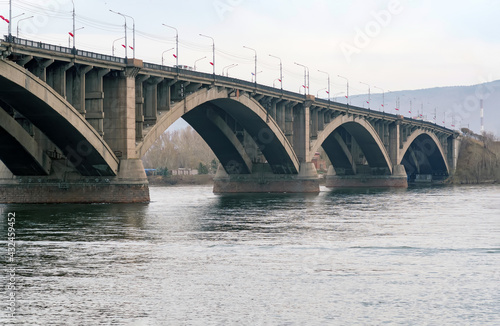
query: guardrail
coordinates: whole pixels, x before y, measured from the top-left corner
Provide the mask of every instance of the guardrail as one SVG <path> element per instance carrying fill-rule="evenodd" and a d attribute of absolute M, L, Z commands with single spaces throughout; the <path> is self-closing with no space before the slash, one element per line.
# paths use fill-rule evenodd
<path fill-rule="evenodd" d="M 5 36 L 5 41 L 11 43 L 23 46 L 36 48 L 55 52 L 67 54 L 75 54 L 79 56 L 95 59 L 117 63 L 125 64 L 125 59 L 117 57 L 102 54 L 86 51 L 80 50 L 76 50 L 72 48 L 55 45 L 14 37 L 9 38 L 8 36 Z"/>

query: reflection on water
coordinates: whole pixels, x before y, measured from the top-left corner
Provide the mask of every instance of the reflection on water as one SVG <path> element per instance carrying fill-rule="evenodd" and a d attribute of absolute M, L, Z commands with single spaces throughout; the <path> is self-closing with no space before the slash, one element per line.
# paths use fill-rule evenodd
<path fill-rule="evenodd" d="M 18 298 L 17 325 L 98 324 L 141 325 L 311 324 L 315 325 L 334 324 L 360 325 L 389 323 L 414 324 L 458 324 L 481 325 L 498 323 L 499 241 L 500 186 L 444 187 L 424 187 L 404 189 L 323 190 L 319 195 L 290 194 L 214 195 L 209 187 L 197 187 L 151 188 L 152 203 L 128 205 L 0 205 L 2 227 L 0 233 L 3 251 L 7 240 L 6 212 L 16 211 Z"/>

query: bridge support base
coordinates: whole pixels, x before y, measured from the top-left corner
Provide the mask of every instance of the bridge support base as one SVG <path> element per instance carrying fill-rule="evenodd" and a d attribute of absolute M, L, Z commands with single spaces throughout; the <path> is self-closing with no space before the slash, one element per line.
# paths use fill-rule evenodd
<path fill-rule="evenodd" d="M 346 175 L 340 176 L 335 173 L 333 166 L 330 166 L 326 177 L 326 187 L 333 188 L 387 188 L 391 187 L 398 188 L 408 188 L 407 176 L 403 165 L 395 165 L 393 171 L 393 175 Z"/>
<path fill-rule="evenodd" d="M 128 203 L 149 202 L 149 191 L 147 179 L 141 160 L 121 160 L 119 172 L 116 177 L 77 176 L 62 172 L 43 177 L 35 176 L 13 177 L 0 179 L 0 203 Z M 7 173 L 0 173 L 4 178 Z"/>
<path fill-rule="evenodd" d="M 319 193 L 319 182 L 316 170 L 312 163 L 302 163 L 300 167 L 300 171 L 298 175 L 283 175 L 273 174 L 267 164 L 254 164 L 252 174 L 244 175 L 230 175 L 226 173 L 224 169 L 220 166 L 214 179 L 214 185 L 213 192 L 216 193 Z"/>

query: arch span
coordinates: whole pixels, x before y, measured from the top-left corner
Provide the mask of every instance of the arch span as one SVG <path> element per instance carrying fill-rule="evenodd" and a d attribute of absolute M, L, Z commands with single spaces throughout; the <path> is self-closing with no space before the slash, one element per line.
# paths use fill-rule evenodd
<path fill-rule="evenodd" d="M 311 147 L 310 158 L 318 151 L 321 146 L 327 147 L 327 154 L 332 161 L 333 158 L 332 164 L 338 164 L 339 167 L 355 170 L 353 160 L 349 153 L 345 153 L 345 146 L 338 141 L 338 137 L 337 130 L 345 129 L 356 141 L 360 147 L 368 163 L 371 168 L 378 168 L 387 169 L 388 173 L 392 173 L 392 166 L 390 158 L 384 145 L 377 133 L 371 124 L 362 118 L 343 115 L 336 118 L 328 124 L 322 132 L 318 135 L 317 139 Z M 332 151 L 336 148 L 342 148 L 342 151 L 336 150 L 334 154 Z"/>
<path fill-rule="evenodd" d="M 22 67 L 3 59 L 0 62 L 0 99 L 20 113 L 29 120 L 55 144 L 82 175 L 94 176 L 116 176 L 118 169 L 118 160 L 111 149 L 85 119 L 63 98 L 44 82 Z"/>
<path fill-rule="evenodd" d="M 403 164 L 408 172 L 417 169 L 421 173 L 431 174 L 434 173 L 445 173 L 449 175 L 450 171 L 441 143 L 434 133 L 430 133 L 421 129 L 417 129 L 407 139 L 403 145 L 403 147 L 400 151 L 400 160 L 397 164 Z M 421 165 L 425 169 L 421 172 L 420 170 Z"/>
<path fill-rule="evenodd" d="M 216 112 L 225 112 L 241 125 L 252 137 L 274 172 L 280 174 L 296 174 L 299 170 L 299 162 L 291 145 L 274 119 L 268 116 L 266 110 L 254 99 L 246 95 L 237 97 L 231 96 L 227 89 L 220 90 L 216 86 L 209 89 L 203 88 L 196 92 L 187 96 L 185 100 L 177 103 L 165 114 L 159 120 L 146 135 L 144 139 L 137 147 L 137 157 L 142 157 L 157 139 L 173 122 L 182 117 L 205 139 L 225 168 L 227 173 L 251 173 L 251 163 L 240 142 L 231 132 L 222 127 L 220 116 Z M 235 166 L 239 167 L 235 170 L 228 169 L 228 166 Z"/>

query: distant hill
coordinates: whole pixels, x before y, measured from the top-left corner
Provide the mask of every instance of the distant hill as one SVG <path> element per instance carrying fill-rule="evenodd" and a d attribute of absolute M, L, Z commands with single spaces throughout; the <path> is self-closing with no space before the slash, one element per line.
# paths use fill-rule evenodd
<path fill-rule="evenodd" d="M 434 112 L 437 112 L 436 124 L 443 125 L 443 119 L 449 129 L 454 120 L 455 129 L 466 127 L 477 133 L 480 133 L 480 99 L 483 98 L 484 116 L 485 131 L 494 133 L 498 137 L 500 137 L 500 80 L 491 82 L 469 86 L 462 86 L 440 87 L 426 89 L 389 92 L 385 93 L 385 111 L 391 113 L 399 113 L 407 117 L 411 116 L 416 117 L 423 113 L 423 119 L 434 122 Z M 370 108 L 374 110 L 382 110 L 382 93 L 371 94 L 371 103 Z M 351 104 L 362 107 L 368 107 L 366 102 L 368 98 L 368 94 L 362 95 L 351 96 Z M 395 111 L 396 103 L 398 97 L 400 102 L 400 111 Z M 410 116 L 410 100 L 412 103 L 412 112 Z M 372 88 L 372 92 L 380 91 Z"/>

